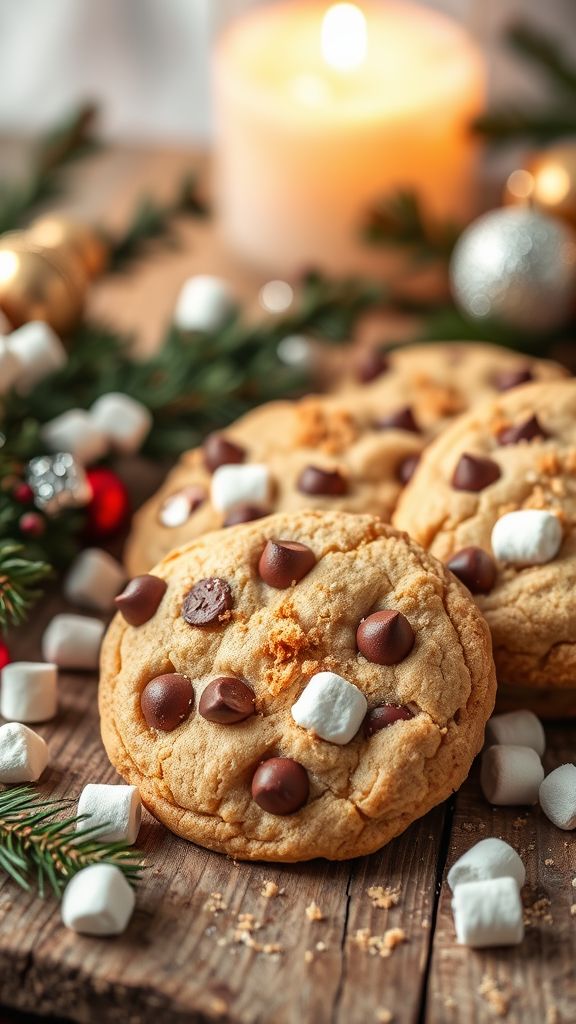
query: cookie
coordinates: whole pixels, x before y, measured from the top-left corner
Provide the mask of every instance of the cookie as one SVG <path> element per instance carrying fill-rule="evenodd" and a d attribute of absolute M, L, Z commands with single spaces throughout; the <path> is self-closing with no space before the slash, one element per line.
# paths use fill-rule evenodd
<path fill-rule="evenodd" d="M 104 640 L 99 697 L 103 740 L 110 759 L 125 780 L 138 786 L 145 805 L 168 827 L 185 838 L 237 858 L 294 861 L 318 857 L 342 859 L 368 853 L 383 845 L 461 785 L 482 742 L 484 727 L 494 703 L 495 683 L 488 628 L 465 588 L 428 553 L 376 517 L 333 512 L 305 511 L 277 515 L 201 537 L 166 557 L 146 580 L 133 584 Z"/>
<path fill-rule="evenodd" d="M 372 415 L 381 407 L 411 408 L 423 432 L 428 436 L 436 436 L 447 424 L 479 402 L 528 382 L 560 379 L 567 376 L 567 370 L 552 361 L 540 360 L 486 343 L 453 342 L 409 345 L 395 349 L 381 362 L 369 355 L 364 357 L 367 368 L 372 362 L 374 375 L 367 373 L 368 379 L 361 388 L 350 386 L 345 394 L 357 396 L 354 401 L 363 403 L 367 414 Z M 360 376 L 364 370 L 360 363 Z"/>
<path fill-rule="evenodd" d="M 451 568 L 472 589 L 491 630 L 498 677 L 503 683 L 524 688 L 574 688 L 576 684 L 576 624 L 572 596 L 576 582 L 576 381 L 570 380 L 526 385 L 486 402 L 451 425 L 427 450 L 410 485 L 404 490 L 394 521 Z"/>
<path fill-rule="evenodd" d="M 372 421 L 337 399 L 312 397 L 293 403 L 275 403 L 257 409 L 230 427 L 207 438 L 202 448 L 185 453 L 157 493 L 136 513 L 124 555 L 128 571 L 134 575 L 146 571 L 172 549 L 204 533 L 280 511 L 296 511 L 308 508 L 335 509 L 350 512 L 373 512 L 389 520 L 403 484 L 405 469 L 418 457 L 427 438 L 411 424 L 382 423 L 376 416 Z"/>

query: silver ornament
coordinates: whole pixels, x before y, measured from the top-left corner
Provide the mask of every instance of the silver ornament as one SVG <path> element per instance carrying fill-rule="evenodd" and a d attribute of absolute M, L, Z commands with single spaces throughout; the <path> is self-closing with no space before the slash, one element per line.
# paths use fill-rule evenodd
<path fill-rule="evenodd" d="M 576 289 L 576 234 L 565 223 L 529 208 L 512 208 L 494 210 L 478 218 L 464 231 L 455 247 L 450 264 L 450 278 L 454 299 L 463 312 L 475 321 L 495 320 L 517 329 L 544 333 L 560 326 L 566 321 L 573 303 Z"/>
<path fill-rule="evenodd" d="M 32 490 L 36 507 L 49 515 L 54 515 L 66 508 L 85 506 L 90 501 L 92 494 L 90 486 L 83 468 L 70 452 L 61 452 L 53 455 L 46 455 L 35 457 L 28 463 L 26 475 L 27 482 Z"/>

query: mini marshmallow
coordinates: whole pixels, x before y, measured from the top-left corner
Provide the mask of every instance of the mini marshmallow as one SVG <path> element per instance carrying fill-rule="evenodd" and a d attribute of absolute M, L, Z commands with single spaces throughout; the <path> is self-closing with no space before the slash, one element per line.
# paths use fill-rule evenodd
<path fill-rule="evenodd" d="M 542 810 L 553 824 L 564 830 L 571 830 L 576 828 L 576 766 L 570 762 L 553 770 L 541 783 L 539 791 L 539 799 Z"/>
<path fill-rule="evenodd" d="M 519 889 L 524 885 L 526 874 L 524 865 L 517 852 L 507 843 L 495 837 L 491 837 L 478 842 L 456 861 L 448 873 L 447 880 L 450 887 L 454 892 L 460 884 L 476 881 L 483 881 L 496 878 L 511 877 L 516 881 Z"/>
<path fill-rule="evenodd" d="M 539 787 L 545 775 L 539 756 L 530 746 L 493 746 L 484 751 L 482 756 L 480 782 L 484 796 L 491 804 L 500 806 L 519 805 L 531 805 L 537 803 Z"/>
<path fill-rule="evenodd" d="M 494 716 L 487 722 L 485 734 L 485 745 L 510 745 L 532 747 L 541 758 L 544 754 L 546 743 L 545 734 L 542 724 L 536 715 L 528 710 L 520 710 Z"/>
<path fill-rule="evenodd" d="M 106 552 L 97 548 L 86 548 L 74 561 L 66 577 L 64 584 L 64 593 L 68 601 L 84 607 L 107 613 L 114 609 L 114 600 L 126 581 L 126 574 L 119 562 Z"/>
<path fill-rule="evenodd" d="M 62 898 L 61 911 L 62 920 L 65 926 L 81 934 L 102 936 L 120 934 L 127 927 L 135 906 L 135 893 L 121 871 L 117 866 L 105 863 L 97 863 L 83 869 L 74 875 L 66 887 Z"/>
<path fill-rule="evenodd" d="M 94 835 L 97 842 L 121 842 L 132 845 L 136 840 L 141 825 L 141 803 L 137 787 L 130 785 L 87 784 L 80 795 L 78 806 L 78 815 L 90 815 L 85 820 L 77 822 L 76 829 L 81 832 L 99 825 L 107 827 Z"/>
<path fill-rule="evenodd" d="M 125 394 L 118 392 L 111 392 L 102 396 L 95 401 L 90 410 L 90 416 L 95 426 L 105 434 L 114 448 L 123 454 L 130 455 L 139 451 L 151 428 L 153 420 L 150 412 L 144 405 Z"/>
<path fill-rule="evenodd" d="M 492 531 L 491 542 L 494 555 L 499 561 L 520 565 L 545 564 L 556 557 L 562 542 L 562 526 L 557 516 L 549 512 L 535 509 L 524 509 L 505 514 L 497 520 Z"/>
<path fill-rule="evenodd" d="M 183 331 L 200 331 L 209 332 L 218 329 L 233 313 L 235 305 L 227 284 L 217 276 L 199 275 L 187 279 L 182 286 L 176 303 L 173 320 L 176 327 Z"/>
<path fill-rule="evenodd" d="M 262 503 L 268 501 L 270 489 L 270 478 L 268 469 L 265 465 L 253 463 L 254 464 L 238 464 L 223 465 L 217 468 L 212 476 L 211 493 L 211 500 L 217 510 L 224 512 L 240 503 Z"/>
<path fill-rule="evenodd" d="M 36 384 L 65 365 L 68 359 L 67 354 L 60 340 L 49 325 L 42 321 L 31 321 L 11 333 L 6 340 L 9 347 L 19 360 L 21 367 L 17 383 L 17 390 L 24 395 L 32 390 Z"/>
<path fill-rule="evenodd" d="M 5 719 L 20 722 L 39 722 L 46 721 L 54 717 L 57 711 L 57 668 L 55 664 L 26 662 L 12 662 L 5 666 L 1 674 L 0 712 Z"/>
<path fill-rule="evenodd" d="M 313 675 L 291 710 L 294 721 L 304 728 L 313 730 L 320 738 L 339 745 L 343 745 L 349 742 L 357 732 L 367 711 L 367 701 L 360 689 L 342 677 L 331 672 L 321 672 Z"/>
<path fill-rule="evenodd" d="M 522 941 L 524 935 L 523 910 L 516 878 L 511 877 L 501 877 L 460 883 L 455 890 L 452 902 L 458 944 L 477 948 L 513 945 Z"/>
<path fill-rule="evenodd" d="M 41 438 L 51 452 L 69 451 L 81 464 L 89 464 L 99 459 L 105 455 L 109 447 L 108 438 L 95 424 L 90 416 L 86 411 L 79 409 L 71 409 L 48 422 L 41 428 Z"/>
<path fill-rule="evenodd" d="M 15 722 L 11 722 L 0 727 L 0 783 L 13 783 L 36 782 L 42 774 L 48 763 L 49 755 L 48 747 L 44 739 L 25 725 Z"/>
<path fill-rule="evenodd" d="M 11 391 L 17 381 L 23 370 L 23 365 L 18 355 L 10 348 L 6 339 L 0 337 L 0 395 L 4 395 Z"/>
<path fill-rule="evenodd" d="M 44 632 L 42 640 L 42 652 L 45 659 L 63 668 L 84 670 L 97 669 L 99 661 L 99 653 L 105 627 L 101 621 L 92 617 L 70 614 L 57 614 L 51 621 Z"/>

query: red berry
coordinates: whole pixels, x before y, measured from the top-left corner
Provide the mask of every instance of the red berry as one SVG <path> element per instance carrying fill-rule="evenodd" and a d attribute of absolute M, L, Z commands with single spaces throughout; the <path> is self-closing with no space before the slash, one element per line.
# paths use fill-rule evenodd
<path fill-rule="evenodd" d="M 22 481 L 15 484 L 12 494 L 14 499 L 22 504 L 27 504 L 33 501 L 34 494 L 32 489 L 26 482 Z"/>
<path fill-rule="evenodd" d="M 35 512 L 27 512 L 20 517 L 19 524 L 20 531 L 27 536 L 37 538 L 44 534 L 46 525 L 43 517 L 39 514 Z"/>

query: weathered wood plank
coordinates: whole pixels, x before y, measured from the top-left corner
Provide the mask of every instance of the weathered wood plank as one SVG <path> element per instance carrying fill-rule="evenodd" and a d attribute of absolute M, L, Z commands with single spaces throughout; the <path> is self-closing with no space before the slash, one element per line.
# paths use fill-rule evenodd
<path fill-rule="evenodd" d="M 456 945 L 450 902 L 451 894 L 444 878 L 439 907 L 429 982 L 426 1022 L 447 1024 L 489 1024 L 501 1010 L 508 1024 L 565 1024 L 576 1019 L 576 919 L 569 910 L 576 901 L 576 889 L 571 884 L 576 875 L 576 845 L 572 834 L 556 829 L 537 808 L 491 808 L 481 797 L 476 769 L 458 794 L 447 860 L 447 869 L 467 849 L 482 838 L 498 835 L 518 850 L 527 868 L 527 881 L 523 894 L 528 923 L 524 942 L 515 948 L 474 951 Z M 547 726 L 548 749 L 544 760 L 546 772 L 574 758 L 574 729 L 556 724 Z"/>

